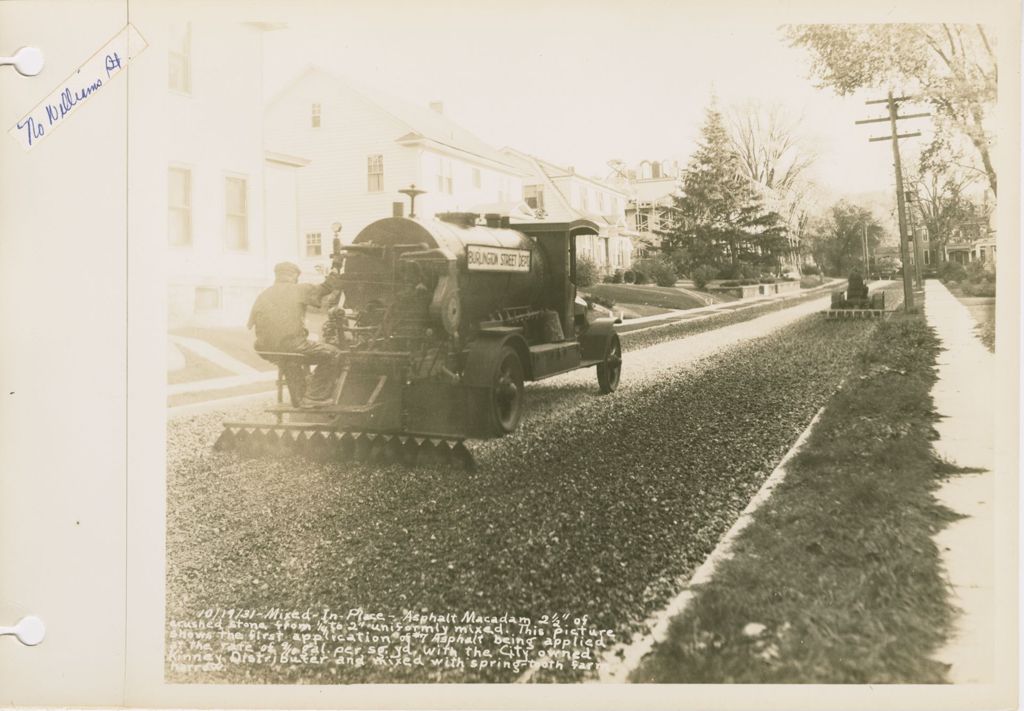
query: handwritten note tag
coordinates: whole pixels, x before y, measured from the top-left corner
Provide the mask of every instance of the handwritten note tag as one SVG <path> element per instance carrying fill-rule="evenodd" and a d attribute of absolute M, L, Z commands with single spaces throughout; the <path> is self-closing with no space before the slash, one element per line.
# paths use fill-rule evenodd
<path fill-rule="evenodd" d="M 92 100 L 112 79 L 126 68 L 129 62 L 147 47 L 146 42 L 135 28 L 129 24 L 93 55 L 34 108 L 22 117 L 9 132 L 28 151 L 65 121 L 84 104 Z"/>

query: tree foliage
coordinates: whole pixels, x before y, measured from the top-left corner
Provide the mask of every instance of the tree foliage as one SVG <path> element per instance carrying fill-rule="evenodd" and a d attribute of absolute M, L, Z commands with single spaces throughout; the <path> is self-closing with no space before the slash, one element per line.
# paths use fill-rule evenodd
<path fill-rule="evenodd" d="M 806 245 L 815 261 L 827 274 L 846 275 L 855 270 L 864 272 L 863 246 L 866 232 L 869 249 L 873 252 L 879 247 L 885 230 L 870 210 L 841 199 L 822 216 L 811 220 L 808 227 Z"/>
<path fill-rule="evenodd" d="M 831 87 L 842 96 L 863 88 L 889 89 L 902 94 L 919 95 L 934 106 L 937 135 L 956 133 L 967 138 L 981 164 L 993 194 L 997 192 L 997 177 L 990 151 L 993 135 L 986 125 L 987 117 L 997 97 L 998 68 L 993 42 L 983 25 L 937 24 L 866 24 L 862 25 L 798 25 L 784 28 L 792 46 L 805 47 L 811 54 L 813 71 L 825 86 Z"/>
<path fill-rule="evenodd" d="M 740 261 L 770 265 L 777 264 L 779 256 L 788 249 L 785 224 L 780 214 L 766 209 L 757 186 L 746 174 L 739 157 L 733 148 L 722 114 L 713 100 L 707 111 L 698 147 L 683 174 L 681 195 L 675 196 L 672 214 L 660 234 L 665 249 L 672 253 L 686 255 L 688 266 L 734 264 Z"/>

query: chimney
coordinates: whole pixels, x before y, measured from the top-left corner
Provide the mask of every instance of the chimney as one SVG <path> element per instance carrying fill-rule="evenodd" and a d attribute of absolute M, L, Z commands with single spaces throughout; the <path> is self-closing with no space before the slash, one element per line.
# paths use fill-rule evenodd
<path fill-rule="evenodd" d="M 429 108 L 434 111 L 440 114 L 444 114 L 444 110 L 443 102 L 439 100 L 429 102 Z"/>

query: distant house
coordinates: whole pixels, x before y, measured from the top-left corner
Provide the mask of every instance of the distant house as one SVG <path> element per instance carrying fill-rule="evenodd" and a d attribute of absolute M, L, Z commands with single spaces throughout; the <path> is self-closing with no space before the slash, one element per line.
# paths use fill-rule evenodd
<path fill-rule="evenodd" d="M 988 267 L 994 268 L 997 260 L 997 248 L 996 231 L 992 223 L 994 211 L 986 196 L 978 204 L 977 216 L 973 219 L 964 220 L 957 224 L 953 225 L 941 241 L 929 241 L 928 229 L 918 228 L 923 237 L 922 246 L 925 250 L 926 264 L 933 264 L 942 261 L 947 261 L 964 265 L 975 262 L 984 264 Z"/>
<path fill-rule="evenodd" d="M 678 191 L 680 171 L 677 161 L 658 161 L 644 160 L 630 167 L 619 161 L 610 161 L 613 171 L 607 180 L 628 192 L 629 198 L 625 212 L 627 227 L 636 233 L 635 256 L 652 256 L 661 246 L 661 238 L 656 231 L 667 227 L 669 211 L 673 208 L 673 197 Z"/>
<path fill-rule="evenodd" d="M 427 192 L 415 201 L 416 216 L 427 217 L 444 211 L 467 211 L 486 204 L 514 204 L 522 200 L 523 172 L 500 153 L 448 118 L 439 102 L 423 108 L 365 88 L 319 68 L 311 67 L 300 74 L 268 103 L 265 113 L 265 128 L 268 145 L 290 154 L 309 157 L 310 163 L 300 171 L 297 211 L 303 248 L 299 262 L 307 272 L 323 264 L 330 249 L 332 223 L 342 223 L 341 241 L 350 242 L 366 225 L 399 211 L 409 215 L 409 202 L 399 191 L 412 185 Z"/>
<path fill-rule="evenodd" d="M 948 243 L 943 246 L 943 260 L 962 264 L 977 262 L 995 266 L 996 260 L 997 244 L 995 232 L 988 232 L 982 237 L 966 241 Z M 926 264 L 931 263 L 934 258 L 929 258 L 930 254 L 925 252 Z"/>
<path fill-rule="evenodd" d="M 133 10 L 132 21 L 150 45 L 130 74 L 132 160 L 130 166 L 133 205 L 129 225 L 134 239 L 157 240 L 167 245 L 161 267 L 167 284 L 168 325 L 244 326 L 255 295 L 271 281 L 274 259 L 295 257 L 288 247 L 295 239 L 286 232 L 298 229 L 283 216 L 272 217 L 264 203 L 279 204 L 295 197 L 295 174 L 305 162 L 300 157 L 267 155 L 264 148 L 262 119 L 262 34 L 281 25 L 224 20 L 224 13 L 195 7 L 184 10 L 168 3 L 150 3 Z"/>
<path fill-rule="evenodd" d="M 599 234 L 577 237 L 577 254 L 592 259 L 603 274 L 631 268 L 633 255 L 635 232 L 629 229 L 626 222 L 626 208 L 629 198 L 627 192 L 609 182 L 580 175 L 571 167 L 563 167 L 506 147 L 502 152 L 525 172 L 523 191 L 526 204 L 545 220 L 564 222 L 585 218 L 599 224 Z"/>

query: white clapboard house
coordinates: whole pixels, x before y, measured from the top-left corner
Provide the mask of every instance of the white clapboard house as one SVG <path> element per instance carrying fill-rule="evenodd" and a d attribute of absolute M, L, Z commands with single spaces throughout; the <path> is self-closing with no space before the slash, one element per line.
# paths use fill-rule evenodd
<path fill-rule="evenodd" d="M 307 157 L 310 163 L 299 172 L 300 265 L 307 274 L 325 265 L 329 254 L 333 223 L 342 224 L 341 241 L 350 242 L 363 227 L 378 219 L 392 216 L 397 209 L 409 215 L 409 200 L 398 191 L 413 185 L 427 192 L 416 199 L 415 212 L 421 218 L 448 211 L 481 211 L 484 206 L 521 203 L 524 173 L 504 155 L 449 119 L 439 101 L 423 107 L 380 93 L 318 67 L 309 67 L 268 102 L 265 120 L 267 143 L 288 154 Z"/>

